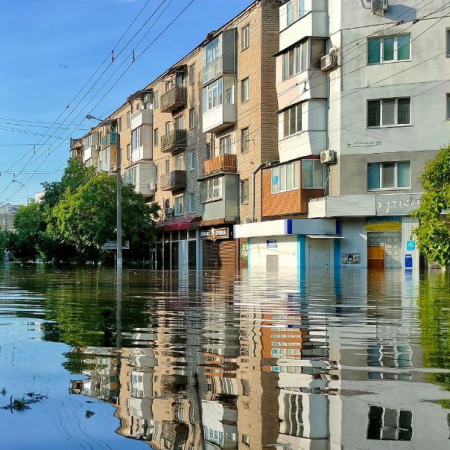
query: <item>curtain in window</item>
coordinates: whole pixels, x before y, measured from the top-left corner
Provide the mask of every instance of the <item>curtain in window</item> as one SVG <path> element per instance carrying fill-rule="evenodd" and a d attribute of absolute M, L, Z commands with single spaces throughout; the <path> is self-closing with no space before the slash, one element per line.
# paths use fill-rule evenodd
<path fill-rule="evenodd" d="M 395 107 L 396 101 L 395 99 L 393 100 L 383 100 L 382 103 L 382 125 L 395 125 Z"/>

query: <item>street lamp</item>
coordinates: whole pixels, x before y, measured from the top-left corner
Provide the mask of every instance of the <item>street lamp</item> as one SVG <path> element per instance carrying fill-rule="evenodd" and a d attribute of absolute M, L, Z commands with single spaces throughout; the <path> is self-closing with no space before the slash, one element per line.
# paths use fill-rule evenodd
<path fill-rule="evenodd" d="M 26 185 L 18 180 L 14 179 L 11 181 L 18 184 L 27 191 L 27 204 L 29 204 L 30 194 L 28 189 Z"/>
<path fill-rule="evenodd" d="M 121 189 L 122 185 L 121 172 L 121 158 L 120 139 L 120 135 L 117 131 L 117 169 L 116 173 L 117 185 L 117 231 L 116 262 L 116 268 L 118 272 L 122 270 L 123 263 L 122 248 L 122 196 Z M 91 115 L 89 113 L 86 117 L 86 119 L 91 120 L 96 120 L 102 123 L 106 121 Z M 109 124 L 111 124 L 112 120 L 109 120 Z"/>

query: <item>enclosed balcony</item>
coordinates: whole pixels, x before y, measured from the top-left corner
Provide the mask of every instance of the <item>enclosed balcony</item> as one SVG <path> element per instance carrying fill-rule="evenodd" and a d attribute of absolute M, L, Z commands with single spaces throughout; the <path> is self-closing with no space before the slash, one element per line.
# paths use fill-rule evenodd
<path fill-rule="evenodd" d="M 140 126 L 147 125 L 153 125 L 153 110 L 151 109 L 140 109 L 136 111 L 130 116 L 130 121 L 131 129 L 133 130 L 140 127 Z"/>
<path fill-rule="evenodd" d="M 183 129 L 177 129 L 179 130 L 174 130 L 163 136 L 161 140 L 161 151 L 166 153 L 175 151 L 181 148 L 185 148 L 187 143 L 187 130 Z"/>
<path fill-rule="evenodd" d="M 320 37 L 327 38 L 329 35 L 329 20 L 327 0 L 291 0 L 280 7 L 280 46 L 279 50 L 282 51 L 294 44 L 308 37 Z"/>
<path fill-rule="evenodd" d="M 83 159 L 85 163 L 86 163 L 93 158 L 98 158 L 99 135 L 96 131 L 83 138 L 84 153 L 84 157 Z"/>
<path fill-rule="evenodd" d="M 106 147 L 100 151 L 99 155 L 98 164 L 98 169 L 105 172 L 111 173 L 117 171 L 117 148 L 114 144 Z"/>
<path fill-rule="evenodd" d="M 118 138 L 118 133 L 108 133 L 102 138 L 101 143 L 101 145 L 102 149 L 103 149 L 110 146 L 117 146 Z"/>
<path fill-rule="evenodd" d="M 214 174 L 225 173 L 223 172 L 236 173 L 237 171 L 237 160 L 235 154 L 227 154 L 225 155 L 220 155 L 212 158 L 208 160 L 204 161 L 203 170 L 204 176 L 208 176 Z"/>
<path fill-rule="evenodd" d="M 182 86 L 175 86 L 172 88 L 161 97 L 161 111 L 167 113 L 172 112 L 185 106 L 187 102 L 187 91 L 186 87 Z"/>
<path fill-rule="evenodd" d="M 124 180 L 125 184 L 132 185 L 136 192 L 140 193 L 145 196 L 151 196 L 155 194 L 156 188 L 156 166 L 153 162 L 147 161 L 142 161 L 127 168 L 125 172 Z"/>
<path fill-rule="evenodd" d="M 182 170 L 176 170 L 161 176 L 160 180 L 160 184 L 161 190 L 166 191 L 174 191 L 181 190 L 186 188 L 186 171 Z"/>

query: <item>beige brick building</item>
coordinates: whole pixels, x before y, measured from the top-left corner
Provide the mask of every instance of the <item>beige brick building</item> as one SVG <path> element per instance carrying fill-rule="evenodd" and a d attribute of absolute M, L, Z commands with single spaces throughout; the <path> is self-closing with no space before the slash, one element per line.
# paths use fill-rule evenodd
<path fill-rule="evenodd" d="M 86 165 L 95 165 L 100 170 L 114 172 L 117 167 L 117 132 L 120 137 L 122 160 L 121 171 L 126 183 L 130 183 L 151 202 L 157 202 L 161 208 L 160 232 L 154 255 L 155 267 L 168 269 L 189 268 L 218 268 L 226 266 L 233 270 L 239 254 L 238 246 L 233 238 L 233 224 L 262 220 L 260 188 L 262 163 L 278 160 L 278 128 L 275 55 L 278 49 L 278 19 L 280 0 L 257 0 L 237 16 L 218 30 L 209 33 L 204 41 L 142 90 L 130 96 L 124 104 L 106 120 L 81 139 L 72 140 L 73 154 L 83 159 Z"/>

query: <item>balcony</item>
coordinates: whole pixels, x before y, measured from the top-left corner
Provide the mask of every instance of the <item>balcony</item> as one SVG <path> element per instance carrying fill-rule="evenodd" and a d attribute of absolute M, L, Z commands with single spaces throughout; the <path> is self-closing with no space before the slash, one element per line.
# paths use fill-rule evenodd
<path fill-rule="evenodd" d="M 153 125 L 153 110 L 151 109 L 140 109 L 136 111 L 130 116 L 130 121 L 131 129 L 134 130 L 144 125 Z"/>
<path fill-rule="evenodd" d="M 107 133 L 106 136 L 103 137 L 101 141 L 101 148 L 103 149 L 112 146 L 116 146 L 118 141 L 118 133 Z"/>
<path fill-rule="evenodd" d="M 294 44 L 308 37 L 310 38 L 319 37 L 327 38 L 329 35 L 329 20 L 326 0 L 305 0 L 303 13 L 298 12 L 298 0 L 293 0 L 280 7 L 280 46 L 279 50 L 282 51 Z M 293 5 L 293 20 L 289 25 L 287 21 L 288 14 L 287 13 L 288 3 Z"/>
<path fill-rule="evenodd" d="M 236 123 L 237 109 L 235 104 L 222 104 L 210 110 L 203 113 L 203 132 L 215 133 L 223 129 Z"/>
<path fill-rule="evenodd" d="M 148 161 L 144 161 L 136 164 L 126 169 L 124 179 L 125 184 L 131 185 L 134 187 L 135 191 L 145 196 L 151 196 L 155 194 L 156 188 L 156 167 L 154 163 Z"/>
<path fill-rule="evenodd" d="M 236 155 L 232 154 L 227 154 L 214 157 L 208 160 L 204 161 L 203 170 L 204 176 L 226 172 L 235 173 L 237 172 L 237 162 Z"/>
<path fill-rule="evenodd" d="M 187 130 L 183 129 L 174 130 L 163 136 L 161 140 L 161 151 L 166 153 L 175 151 L 181 148 L 185 148 L 187 141 Z"/>
<path fill-rule="evenodd" d="M 161 97 L 161 111 L 166 113 L 175 111 L 180 108 L 185 106 L 187 102 L 187 91 L 186 87 L 180 86 L 175 86 L 167 92 Z"/>
<path fill-rule="evenodd" d="M 233 59 L 226 57 L 222 56 L 215 59 L 208 64 L 203 67 L 202 76 L 203 85 L 207 84 L 211 81 L 220 76 L 227 74 L 234 74 L 236 73 L 234 57 Z"/>
<path fill-rule="evenodd" d="M 186 171 L 182 170 L 176 170 L 161 176 L 160 181 L 160 186 L 163 191 L 172 191 L 181 190 L 186 188 Z"/>

